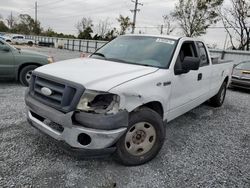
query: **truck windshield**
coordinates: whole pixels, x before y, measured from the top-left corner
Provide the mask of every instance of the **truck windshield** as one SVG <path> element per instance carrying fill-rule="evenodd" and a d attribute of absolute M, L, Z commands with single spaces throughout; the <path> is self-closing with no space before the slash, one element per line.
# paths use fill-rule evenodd
<path fill-rule="evenodd" d="M 161 68 L 166 68 L 169 64 L 171 60 L 176 44 L 176 40 L 165 38 L 158 37 L 140 36 L 120 36 L 104 46 L 91 55 L 92 58 L 102 59 L 130 64 L 135 64 L 139 65 L 156 67 Z"/>

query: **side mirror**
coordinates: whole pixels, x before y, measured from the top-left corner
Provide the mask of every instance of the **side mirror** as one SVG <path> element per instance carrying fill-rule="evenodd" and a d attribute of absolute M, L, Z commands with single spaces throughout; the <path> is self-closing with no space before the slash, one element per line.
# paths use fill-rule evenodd
<path fill-rule="evenodd" d="M 198 70 L 200 65 L 200 59 L 197 57 L 192 57 L 186 56 L 183 61 L 181 65 L 182 67 L 182 69 L 179 69 L 175 70 L 175 73 L 176 75 L 181 74 L 187 73 L 191 70 Z"/>

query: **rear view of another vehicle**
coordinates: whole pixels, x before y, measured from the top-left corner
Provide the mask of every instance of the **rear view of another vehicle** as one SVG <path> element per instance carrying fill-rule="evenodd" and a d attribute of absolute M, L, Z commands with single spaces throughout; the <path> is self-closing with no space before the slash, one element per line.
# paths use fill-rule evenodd
<path fill-rule="evenodd" d="M 245 61 L 240 63 L 234 67 L 232 75 L 231 87 L 235 87 L 247 89 L 250 89 L 250 59 L 249 61 Z"/>

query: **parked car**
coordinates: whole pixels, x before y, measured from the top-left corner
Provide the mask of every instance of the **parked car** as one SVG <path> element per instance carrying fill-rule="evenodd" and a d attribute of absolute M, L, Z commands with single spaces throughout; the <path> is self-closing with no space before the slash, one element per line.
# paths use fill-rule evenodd
<path fill-rule="evenodd" d="M 30 39 L 26 39 L 25 36 L 21 35 L 13 35 L 12 38 L 12 43 L 15 44 L 27 44 L 31 46 L 36 43 L 35 42 L 35 41 Z"/>
<path fill-rule="evenodd" d="M 246 89 L 250 89 L 250 61 L 243 61 L 235 66 L 232 73 L 232 78 L 230 86 L 233 87 L 243 88 Z"/>
<path fill-rule="evenodd" d="M 26 50 L 22 50 L 14 47 L 10 45 L 4 41 L 0 39 L 0 79 L 12 79 L 19 80 L 23 85 L 28 86 L 29 80 L 30 80 L 32 71 L 36 68 L 43 65 L 53 62 L 53 58 L 49 57 L 45 55 L 30 51 Z"/>
<path fill-rule="evenodd" d="M 33 72 L 29 89 L 26 94 L 25 99 L 27 107 L 27 115 L 29 123 L 43 132 L 57 140 L 61 141 L 69 150 L 75 153 L 80 151 L 82 156 L 101 155 L 113 153 L 116 160 L 126 165 L 140 165 L 154 158 L 162 147 L 165 137 L 165 126 L 164 122 L 168 122 L 196 107 L 207 100 L 215 107 L 221 106 L 224 101 L 227 87 L 230 82 L 233 65 L 232 62 L 223 62 L 212 64 L 209 52 L 204 43 L 196 39 L 183 37 L 140 35 L 125 35 L 115 39 L 98 50 L 87 58 L 74 59 L 40 67 Z"/>
<path fill-rule="evenodd" d="M 12 41 L 12 38 L 8 35 L 4 34 L 6 35 L 1 35 L 0 38 L 1 39 L 9 43 L 13 42 Z"/>

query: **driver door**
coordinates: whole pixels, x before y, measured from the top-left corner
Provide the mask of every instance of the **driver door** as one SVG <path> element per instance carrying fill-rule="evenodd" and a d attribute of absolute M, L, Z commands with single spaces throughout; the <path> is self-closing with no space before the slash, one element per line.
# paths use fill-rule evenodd
<path fill-rule="evenodd" d="M 13 78 L 14 76 L 14 57 L 12 53 L 11 48 L 3 42 L 1 40 L 0 43 L 0 78 Z M 10 50 L 7 50 L 8 49 Z"/>
<path fill-rule="evenodd" d="M 199 93 L 197 86 L 197 80 L 198 70 L 192 70 L 187 73 L 180 74 L 174 73 L 172 81 L 172 86 L 170 100 L 170 105 L 169 118 L 170 120 L 182 114 L 191 109 L 192 103 L 194 99 L 198 97 Z M 197 57 L 198 57 L 198 55 L 195 43 L 192 41 L 187 41 L 183 43 L 176 62 L 174 68 L 175 70 L 180 69 L 182 69 L 182 64 L 186 56 Z"/>

